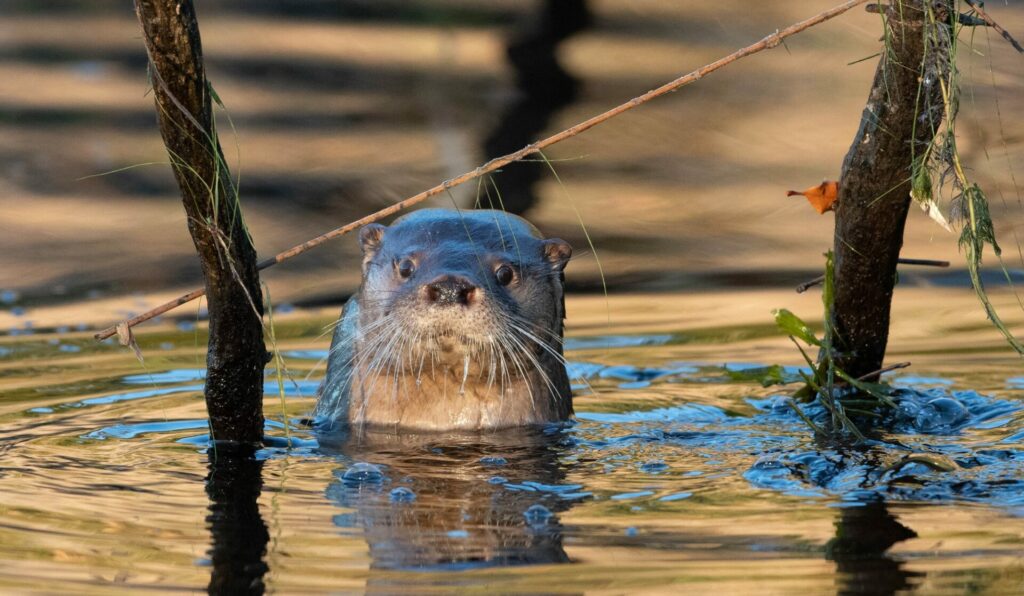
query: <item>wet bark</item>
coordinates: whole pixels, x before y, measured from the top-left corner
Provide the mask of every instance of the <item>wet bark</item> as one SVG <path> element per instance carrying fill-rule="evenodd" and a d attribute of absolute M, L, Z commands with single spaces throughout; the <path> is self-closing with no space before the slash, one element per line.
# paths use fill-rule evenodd
<path fill-rule="evenodd" d="M 949 0 L 897 0 L 885 7 L 887 47 L 883 49 L 859 128 L 843 164 L 840 181 L 834 240 L 836 289 L 833 307 L 834 328 L 833 345 L 837 348 L 836 365 L 854 378 L 881 369 L 888 339 L 891 300 L 896 279 L 896 271 L 910 199 L 911 177 L 915 156 L 920 157 L 944 118 L 939 84 L 922 85 L 924 66 L 932 69 L 935 56 L 926 56 L 926 36 L 937 34 L 935 28 L 947 26 L 930 21 L 925 11 L 925 2 L 930 2 L 940 23 L 948 13 Z"/>
<path fill-rule="evenodd" d="M 256 265 L 256 253 L 243 222 L 240 206 L 217 136 L 212 115 L 211 92 L 205 76 L 198 26 L 192 0 L 136 0 L 136 9 L 144 34 L 160 130 L 182 195 L 189 229 L 200 260 L 205 280 L 210 322 L 205 393 L 213 439 L 257 444 L 262 439 L 263 419 L 262 413 L 263 371 L 267 358 L 262 329 L 262 297 Z"/>

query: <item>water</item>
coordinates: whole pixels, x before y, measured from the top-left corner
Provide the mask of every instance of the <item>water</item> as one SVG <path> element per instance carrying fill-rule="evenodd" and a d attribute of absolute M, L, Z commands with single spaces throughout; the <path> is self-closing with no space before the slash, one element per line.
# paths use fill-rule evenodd
<path fill-rule="evenodd" d="M 194 331 L 178 331 L 172 323 L 138 334 L 146 359 L 144 366 L 122 349 L 64 329 L 1 338 L 0 366 L 0 591 L 196 590 L 355 591 L 488 590 L 498 582 L 507 591 L 699 591 L 787 593 L 893 593 L 898 591 L 1012 593 L 1024 583 L 1024 418 L 1019 363 L 978 320 L 957 320 L 958 336 L 931 321 L 912 296 L 898 305 L 892 350 L 915 364 L 887 378 L 900 389 L 900 408 L 887 416 L 886 431 L 862 446 L 819 442 L 786 402 L 786 387 L 764 384 L 793 377 L 799 359 L 784 340 L 756 322 L 705 320 L 705 326 L 666 322 L 657 309 L 618 327 L 607 327 L 604 300 L 570 299 L 571 359 L 578 376 L 575 426 L 476 435 L 318 435 L 302 422 L 311 409 L 327 340 L 318 336 L 326 317 L 299 309 L 279 329 L 291 374 L 282 403 L 272 374 L 267 384 L 268 445 L 253 457 L 209 450 L 201 389 L 203 373 Z M 646 299 L 681 313 L 708 298 L 668 296 L 612 298 L 611 313 L 623 317 Z M 804 405 L 806 415 L 819 420 L 824 413 Z M 736 303 L 755 299 L 733 293 Z"/>

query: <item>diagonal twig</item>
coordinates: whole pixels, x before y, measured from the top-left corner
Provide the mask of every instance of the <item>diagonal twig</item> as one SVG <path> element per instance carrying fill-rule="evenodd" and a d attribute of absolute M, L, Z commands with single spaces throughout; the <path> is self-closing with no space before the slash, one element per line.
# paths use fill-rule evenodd
<path fill-rule="evenodd" d="M 493 159 L 471 171 L 451 179 L 367 216 L 314 238 L 258 263 L 258 269 L 262 270 L 301 254 L 327 241 L 389 216 L 436 195 L 446 192 L 451 188 L 482 176 L 564 140 L 575 136 L 614 117 L 691 83 L 742 58 L 780 45 L 784 39 L 842 14 L 859 5 L 864 4 L 868 0 L 849 0 L 830 9 L 771 34 L 756 42 L 589 119 L 507 155 Z M 204 294 L 204 290 L 198 289 L 124 322 L 131 327 L 188 302 Z M 116 333 L 116 325 L 98 332 L 95 337 L 100 340 L 110 337 Z"/>
<path fill-rule="evenodd" d="M 1024 48 L 1002 27 L 989 15 L 981 8 L 981 4 L 975 0 L 965 0 L 983 21 L 995 30 L 1019 52 L 1024 54 Z"/>
<path fill-rule="evenodd" d="M 873 377 L 895 370 L 906 368 L 910 366 L 911 362 L 901 362 L 889 365 L 868 373 L 856 379 L 859 382 L 863 382 Z"/>

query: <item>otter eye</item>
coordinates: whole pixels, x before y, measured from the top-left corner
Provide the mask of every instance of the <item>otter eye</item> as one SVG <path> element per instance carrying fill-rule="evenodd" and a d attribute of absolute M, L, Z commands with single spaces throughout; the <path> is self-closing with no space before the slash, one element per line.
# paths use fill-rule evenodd
<path fill-rule="evenodd" d="M 514 280 L 514 271 L 511 266 L 504 264 L 496 269 L 495 274 L 496 281 L 502 286 L 507 286 Z"/>
<path fill-rule="evenodd" d="M 415 263 L 411 260 L 406 258 L 398 262 L 397 268 L 399 276 L 405 279 L 409 279 L 415 271 Z"/>

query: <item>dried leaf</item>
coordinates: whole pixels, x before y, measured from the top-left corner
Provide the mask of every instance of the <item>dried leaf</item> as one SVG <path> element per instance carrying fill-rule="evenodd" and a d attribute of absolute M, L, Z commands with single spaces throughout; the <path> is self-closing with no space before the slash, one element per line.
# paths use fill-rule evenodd
<path fill-rule="evenodd" d="M 932 219 L 947 231 L 952 232 L 954 231 L 942 213 L 937 203 L 933 200 L 927 200 L 929 201 L 919 203 L 923 211 Z"/>
<path fill-rule="evenodd" d="M 819 214 L 823 214 L 834 209 L 838 194 L 838 181 L 823 181 L 820 185 L 809 188 L 803 191 L 795 191 L 791 190 L 787 192 L 787 196 L 793 196 L 800 195 L 806 197 L 808 201 Z"/>
<path fill-rule="evenodd" d="M 133 351 L 140 363 L 144 363 L 144 357 L 135 339 L 132 329 L 126 321 L 116 324 L 116 330 L 120 346 L 130 347 Z"/>

